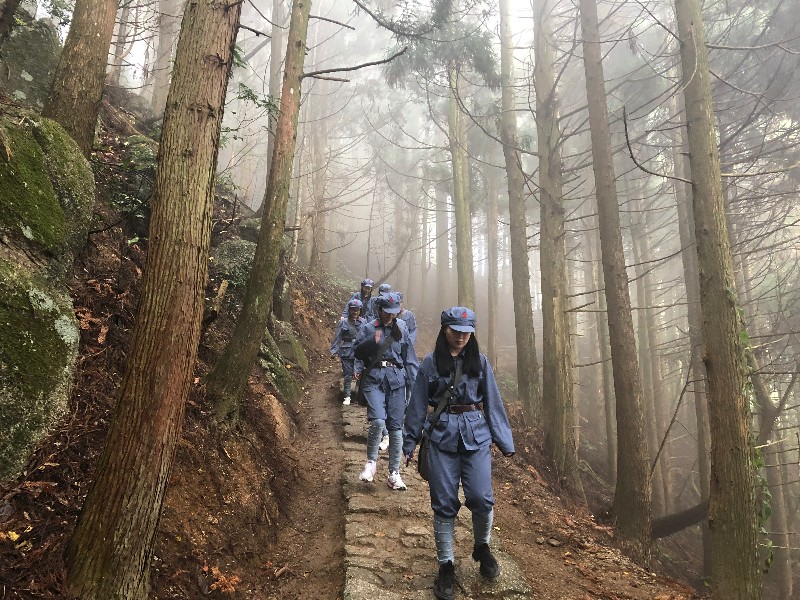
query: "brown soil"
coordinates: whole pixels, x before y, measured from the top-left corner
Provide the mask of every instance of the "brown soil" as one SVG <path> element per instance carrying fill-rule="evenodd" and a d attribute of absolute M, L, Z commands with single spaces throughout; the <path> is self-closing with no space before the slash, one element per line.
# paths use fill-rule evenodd
<path fill-rule="evenodd" d="M 343 290 L 294 272 L 294 323 L 311 360 L 310 373 L 300 376 L 305 394 L 296 413 L 279 403 L 263 373 L 254 368 L 238 427 L 221 433 L 210 426 L 211 410 L 196 385 L 189 399 L 184 428 L 157 537 L 152 572 L 153 599 L 220 598 L 334 600 L 341 598 L 344 582 L 344 501 L 341 482 L 344 465 L 339 397 L 336 390 L 339 368 L 326 352 L 343 298 Z M 132 224 L 125 223 L 92 236 L 86 254 L 80 259 L 72 286 L 77 315 L 82 327 L 82 352 L 69 414 L 40 446 L 23 475 L 0 488 L 0 599 L 65 599 L 62 549 L 76 522 L 111 415 L 115 393 L 124 370 L 145 251 L 129 241 Z M 674 600 L 695 598 L 689 588 L 636 567 L 615 550 L 614 530 L 598 524 L 568 498 L 559 498 L 540 473 L 536 440 L 518 435 L 517 446 L 528 448 L 512 460 L 496 459 L 497 526 L 506 551 L 518 561 L 537 599 L 632 599 Z M 229 335 L 237 305 L 231 296 L 224 313 L 204 336 L 196 375 L 199 382 Z M 221 203 L 214 223 L 223 223 L 232 206 Z M 99 207 L 100 217 L 109 224 L 118 217 Z"/>

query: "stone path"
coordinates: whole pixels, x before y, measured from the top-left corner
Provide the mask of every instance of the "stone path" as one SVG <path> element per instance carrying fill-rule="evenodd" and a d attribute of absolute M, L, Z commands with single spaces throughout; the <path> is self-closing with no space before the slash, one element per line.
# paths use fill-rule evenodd
<path fill-rule="evenodd" d="M 345 531 L 345 577 L 344 600 L 429 600 L 433 598 L 432 587 L 438 569 L 432 530 L 432 520 L 427 483 L 420 478 L 413 465 L 402 469 L 403 480 L 408 486 L 408 491 L 392 491 L 386 486 L 387 468 L 386 452 L 381 452 L 374 484 L 361 482 L 358 477 L 366 461 L 366 407 L 351 405 L 342 407 L 345 457 L 343 488 L 347 504 Z M 491 546 L 501 566 L 501 575 L 495 582 L 487 582 L 480 576 L 477 563 L 471 559 L 472 541 L 470 510 L 462 507 L 456 526 L 456 600 L 476 600 L 487 598 L 518 600 L 532 598 L 530 589 L 513 559 L 502 551 L 501 541 L 494 531 Z"/>

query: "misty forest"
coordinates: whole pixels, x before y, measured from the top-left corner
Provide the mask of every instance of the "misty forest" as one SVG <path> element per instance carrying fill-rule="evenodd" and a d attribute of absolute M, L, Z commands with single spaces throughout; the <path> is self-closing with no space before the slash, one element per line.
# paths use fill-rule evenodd
<path fill-rule="evenodd" d="M 533 598 L 543 600 L 787 600 L 800 597 L 800 159 L 800 12 L 794 0 L 0 0 L 0 599 L 297 598 L 316 600 Z M 453 581 L 445 591 L 434 489 L 417 472 L 415 455 L 402 457 L 402 487 L 382 484 L 395 445 L 378 457 L 378 483 L 360 473 L 372 438 L 361 380 L 351 394 L 343 353 L 330 346 L 353 298 L 376 303 L 376 328 L 396 297 L 415 320 L 419 363 L 449 330 L 442 311 L 475 312 L 474 336 L 494 373 L 513 434 L 516 453 L 489 436 L 496 517 L 488 530 L 501 573 L 488 575 L 469 498 L 456 519 Z"/>

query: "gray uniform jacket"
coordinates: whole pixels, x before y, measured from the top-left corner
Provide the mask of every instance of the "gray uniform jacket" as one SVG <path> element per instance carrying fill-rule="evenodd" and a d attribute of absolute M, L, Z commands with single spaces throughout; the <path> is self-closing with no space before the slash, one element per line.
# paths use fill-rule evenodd
<path fill-rule="evenodd" d="M 460 438 L 467 450 L 476 450 L 494 442 L 504 455 L 515 452 L 511 428 L 491 366 L 485 356 L 480 354 L 481 371 L 478 377 L 463 374 L 451 403 L 458 404 L 483 403 L 483 410 L 458 413 L 443 412 L 430 434 L 431 442 L 440 449 L 449 452 L 457 452 Z M 452 374 L 444 377 L 438 374 L 432 352 L 423 360 L 412 389 L 411 396 L 405 415 L 403 453 L 408 456 L 419 443 L 429 406 L 435 408 L 438 402 L 437 396 L 452 382 Z"/>

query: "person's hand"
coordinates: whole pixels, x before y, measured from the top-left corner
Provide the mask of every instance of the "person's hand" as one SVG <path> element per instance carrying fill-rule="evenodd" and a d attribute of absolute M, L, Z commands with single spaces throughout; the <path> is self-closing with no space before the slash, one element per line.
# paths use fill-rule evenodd
<path fill-rule="evenodd" d="M 406 457 L 406 466 L 409 466 L 410 462 L 414 459 L 415 451 L 413 450 L 407 454 Z"/>
<path fill-rule="evenodd" d="M 354 380 L 357 381 L 360 379 L 360 372 L 356 372 L 355 374 L 354 372 Z"/>

